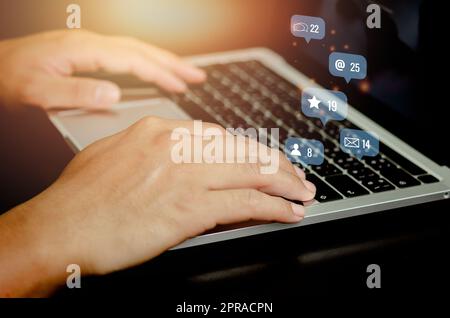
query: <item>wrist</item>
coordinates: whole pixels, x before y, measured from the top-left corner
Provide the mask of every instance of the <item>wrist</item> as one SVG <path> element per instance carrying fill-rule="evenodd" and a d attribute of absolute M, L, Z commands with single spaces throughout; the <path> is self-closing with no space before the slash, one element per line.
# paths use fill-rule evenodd
<path fill-rule="evenodd" d="M 63 251 L 56 249 L 58 237 L 52 237 L 44 225 L 47 207 L 39 196 L 9 211 L 0 217 L 0 232 L 2 236 L 0 240 L 0 296 L 46 296 L 53 292 L 57 287 L 63 284 L 66 276 L 66 268 L 68 264 L 64 261 Z"/>

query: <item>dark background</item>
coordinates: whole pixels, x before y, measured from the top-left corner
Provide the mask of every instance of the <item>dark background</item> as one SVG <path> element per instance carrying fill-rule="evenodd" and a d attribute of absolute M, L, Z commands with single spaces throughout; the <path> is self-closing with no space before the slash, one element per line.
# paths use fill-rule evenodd
<path fill-rule="evenodd" d="M 436 91 L 427 58 L 434 49 L 433 19 L 436 8 L 433 1 L 381 1 L 389 10 L 383 11 L 382 30 L 368 30 L 365 26 L 364 1 L 230 0 L 225 1 L 185 0 L 157 1 L 79 0 L 82 12 L 82 27 L 103 33 L 133 35 L 183 55 L 257 46 L 267 46 L 280 53 L 291 63 L 326 87 L 338 87 L 348 95 L 350 103 L 440 164 L 448 164 L 448 156 L 440 143 L 430 136 L 448 136 L 445 116 L 439 115 L 429 106 L 429 95 Z M 301 298 L 322 295 L 334 296 L 348 293 L 371 297 L 386 292 L 397 297 L 414 295 L 443 296 L 449 280 L 445 274 L 448 234 L 448 203 L 438 202 L 364 216 L 180 251 L 170 252 L 140 267 L 107 276 L 83 280 L 83 289 L 75 291 L 62 290 L 58 296 L 151 296 L 161 304 L 178 303 L 191 296 L 199 302 L 213 296 L 233 296 L 234 300 L 253 299 L 261 300 Z M 42 191 L 56 178 L 73 155 L 43 111 L 27 107 L 12 109 L 0 106 L 0 211 L 5 211 Z M 65 28 L 67 1 L 34 0 L 2 1 L 0 5 L 0 39 L 19 36 L 46 30 Z M 367 82 L 348 85 L 331 77 L 326 70 L 326 58 L 332 48 L 365 55 L 370 66 Z M 306 42 L 292 37 L 288 29 L 291 14 L 320 15 L 328 22 L 326 40 Z M 365 284 L 367 264 L 378 263 L 382 269 L 382 287 L 380 291 L 368 290 Z M 336 29 L 335 36 L 327 32 Z"/>

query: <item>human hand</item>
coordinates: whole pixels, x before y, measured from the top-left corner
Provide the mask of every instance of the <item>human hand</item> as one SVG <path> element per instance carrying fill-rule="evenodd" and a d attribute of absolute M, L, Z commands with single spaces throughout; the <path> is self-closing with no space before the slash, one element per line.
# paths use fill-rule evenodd
<path fill-rule="evenodd" d="M 305 207 L 290 202 L 286 199 L 304 201 L 314 199 L 315 187 L 305 179 L 305 174 L 279 153 L 279 170 L 274 174 L 262 174 L 257 163 L 215 164 L 202 163 L 194 164 L 185 163 L 177 164 L 171 160 L 171 149 L 174 143 L 171 139 L 171 132 L 178 127 L 186 127 L 193 133 L 193 122 L 166 120 L 149 117 L 141 120 L 126 130 L 92 144 L 76 156 L 53 185 L 17 210 L 13 210 L 0 217 L 0 231 L 7 227 L 12 234 L 22 243 L 18 246 L 5 245 L 16 252 L 22 250 L 37 268 L 45 268 L 42 272 L 49 273 L 47 281 L 58 282 L 64 279 L 66 266 L 73 263 L 79 264 L 84 274 L 103 274 L 141 263 L 186 240 L 219 225 L 250 220 L 275 221 L 290 223 L 302 221 Z M 14 272 L 11 257 L 2 254 L 0 248 L 0 267 L 6 272 Z M 26 220 L 18 232 L 4 224 L 23 224 L 16 220 Z M 222 127 L 211 124 L 204 124 L 204 128 L 215 127 L 224 132 Z M 14 278 L 11 274 L 7 277 L 14 283 Z M 42 279 L 43 274 L 32 276 Z M 3 280 L 0 285 L 9 286 Z"/>
<path fill-rule="evenodd" d="M 121 93 L 117 85 L 108 81 L 74 77 L 72 75 L 77 72 L 91 72 L 102 70 L 113 73 L 130 73 L 144 81 L 153 82 L 166 90 L 180 92 L 186 89 L 186 82 L 201 82 L 206 78 L 203 71 L 183 61 L 171 53 L 133 38 L 101 35 L 82 30 L 66 30 L 64 31 L 53 31 L 0 42 L 0 99 L 39 106 L 46 109 L 54 107 L 72 107 L 105 108 L 119 101 Z"/>

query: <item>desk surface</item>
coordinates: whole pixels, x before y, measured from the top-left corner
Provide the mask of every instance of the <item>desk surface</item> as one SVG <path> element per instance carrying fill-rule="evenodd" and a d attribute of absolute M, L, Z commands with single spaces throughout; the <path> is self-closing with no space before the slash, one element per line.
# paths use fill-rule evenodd
<path fill-rule="evenodd" d="M 382 291 L 415 293 L 432 292 L 436 287 L 448 285 L 446 252 L 449 234 L 448 201 L 432 203 L 305 227 L 184 250 L 169 252 L 141 266 L 102 277 L 87 278 L 81 290 L 74 291 L 62 290 L 58 296 L 133 296 L 152 295 L 156 298 L 178 302 L 186 296 L 201 298 L 216 296 L 248 297 L 258 295 L 263 298 L 269 296 L 290 297 L 300 295 L 320 295 L 347 292 L 366 292 L 367 265 L 375 263 L 382 267 Z M 55 179 L 73 155 L 63 139 L 49 122 L 45 113 L 37 109 L 27 108 L 12 112 L 0 107 L 0 191 L 1 195 L 0 210 L 4 211 L 42 191 Z"/>

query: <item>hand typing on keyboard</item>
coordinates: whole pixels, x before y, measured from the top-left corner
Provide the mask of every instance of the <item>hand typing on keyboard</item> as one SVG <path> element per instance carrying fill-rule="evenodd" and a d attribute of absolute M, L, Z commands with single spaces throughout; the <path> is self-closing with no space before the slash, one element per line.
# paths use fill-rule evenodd
<path fill-rule="evenodd" d="M 169 91 L 180 92 L 186 90 L 186 83 L 202 82 L 205 78 L 204 72 L 180 59 L 173 54 L 135 39 L 123 37 L 105 36 L 82 30 L 71 30 L 69 31 L 54 31 L 0 42 L 0 98 L 9 102 L 23 103 L 38 106 L 45 108 L 64 107 L 105 108 L 119 101 L 121 95 L 118 86 L 111 82 L 71 76 L 75 73 L 85 72 L 106 71 L 112 73 L 131 73 L 143 81 L 152 82 Z"/>
<path fill-rule="evenodd" d="M 324 144 L 325 161 L 319 166 L 304 167 L 307 179 L 316 185 L 316 201 L 323 203 L 366 195 L 419 185 L 421 181 L 425 183 L 431 183 L 439 181 L 383 143 L 380 146 L 380 152 L 377 156 L 360 160 L 342 151 L 339 146 L 339 135 L 342 128 L 360 129 L 350 121 L 328 122 L 325 127 L 320 120 L 303 116 L 300 111 L 299 103 L 301 94 L 301 89 L 257 60 L 249 60 L 207 65 L 204 69 L 207 74 L 207 80 L 201 85 L 194 86 L 185 94 L 171 96 L 175 102 L 194 112 L 202 112 L 224 127 L 259 128 L 279 128 L 280 149 L 289 136 L 318 140 Z"/>
<path fill-rule="evenodd" d="M 77 155 L 54 184 L 35 198 L 0 216 L 0 296 L 11 295 L 36 295 L 48 293 L 56 286 L 65 282 L 67 264 L 78 264 L 83 274 L 104 274 L 144 262 L 185 240 L 213 228 L 217 225 L 252 220 L 275 221 L 291 223 L 301 221 L 304 216 L 304 207 L 290 201 L 307 201 L 314 198 L 316 187 L 306 180 L 304 172 L 292 165 L 284 156 L 280 154 L 280 167 L 275 174 L 261 174 L 258 165 L 249 163 L 241 164 L 176 164 L 171 159 L 171 133 L 174 128 L 185 127 L 192 132 L 193 122 L 165 120 L 150 117 L 141 120 L 126 130 L 92 144 Z M 204 124 L 205 129 L 212 126 L 225 131 L 216 124 Z"/>

